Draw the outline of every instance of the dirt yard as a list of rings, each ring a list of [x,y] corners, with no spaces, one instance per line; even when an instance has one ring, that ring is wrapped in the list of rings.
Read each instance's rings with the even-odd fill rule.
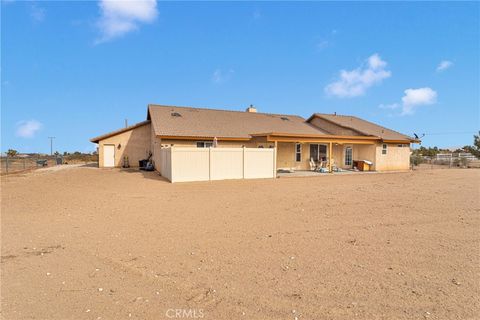
[[[1,319],[8,319],[353,319],[480,319],[479,197],[480,169],[428,170],[406,173],[325,176],[308,178],[282,178],[274,180],[227,181],[177,184],[167,183],[153,173],[76,167],[66,170],[37,172],[19,176],[2,177],[1,228]]]

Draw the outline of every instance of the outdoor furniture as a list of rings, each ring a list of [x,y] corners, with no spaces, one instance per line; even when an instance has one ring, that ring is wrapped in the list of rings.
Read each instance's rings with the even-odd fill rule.
[[[312,171],[316,171],[317,167],[317,166],[314,161],[313,158],[310,158],[309,165],[310,163],[310,170]]]
[[[371,166],[373,163],[369,161],[365,160],[354,160],[353,163],[354,167],[355,167],[360,171],[370,171]]]

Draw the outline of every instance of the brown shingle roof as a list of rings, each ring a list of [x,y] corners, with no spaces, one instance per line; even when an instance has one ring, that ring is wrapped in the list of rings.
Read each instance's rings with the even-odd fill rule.
[[[270,114],[264,113],[255,113],[240,111],[220,110],[199,108],[157,105],[149,105],[148,110],[148,117],[151,119],[155,134],[159,136],[207,137],[242,138],[251,138],[250,134],[270,132],[279,132],[297,134],[325,134],[325,132],[312,126],[299,116],[293,115]]]
[[[415,140],[411,137],[368,121],[359,118],[354,116],[339,115],[333,114],[325,114],[315,113],[306,121],[310,121],[314,117],[322,118],[340,126],[354,130],[358,132],[363,135],[368,135],[375,136],[379,137],[384,140],[407,141],[411,141]]]

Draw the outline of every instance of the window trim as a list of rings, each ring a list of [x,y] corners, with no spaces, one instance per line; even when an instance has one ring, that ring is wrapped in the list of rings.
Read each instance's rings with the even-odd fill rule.
[[[295,143],[295,162],[301,162],[302,160],[302,144],[300,143]],[[299,155],[299,160],[297,160],[297,155]],[[298,149],[297,147],[299,147],[299,151]]]
[[[388,145],[386,144],[382,144],[382,155],[387,155],[388,151]]]
[[[213,141],[196,141],[196,147],[199,148],[208,148],[213,147]],[[203,146],[199,146],[200,143],[203,143]],[[206,145],[208,144],[209,146]]]

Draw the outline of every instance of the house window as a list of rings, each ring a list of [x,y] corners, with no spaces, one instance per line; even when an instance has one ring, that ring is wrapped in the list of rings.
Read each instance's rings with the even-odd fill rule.
[[[196,144],[198,149],[199,148],[209,148],[213,146],[213,142],[203,141],[199,141]]]
[[[387,144],[383,144],[382,147],[382,155],[386,155],[387,153]]]
[[[398,144],[397,147],[401,147],[400,148],[405,146],[402,144]]]
[[[348,166],[352,166],[353,151],[352,147],[346,147],[345,150],[345,165]]]
[[[302,147],[300,143],[296,143],[295,148],[295,158],[297,162],[300,162],[301,160]]]

